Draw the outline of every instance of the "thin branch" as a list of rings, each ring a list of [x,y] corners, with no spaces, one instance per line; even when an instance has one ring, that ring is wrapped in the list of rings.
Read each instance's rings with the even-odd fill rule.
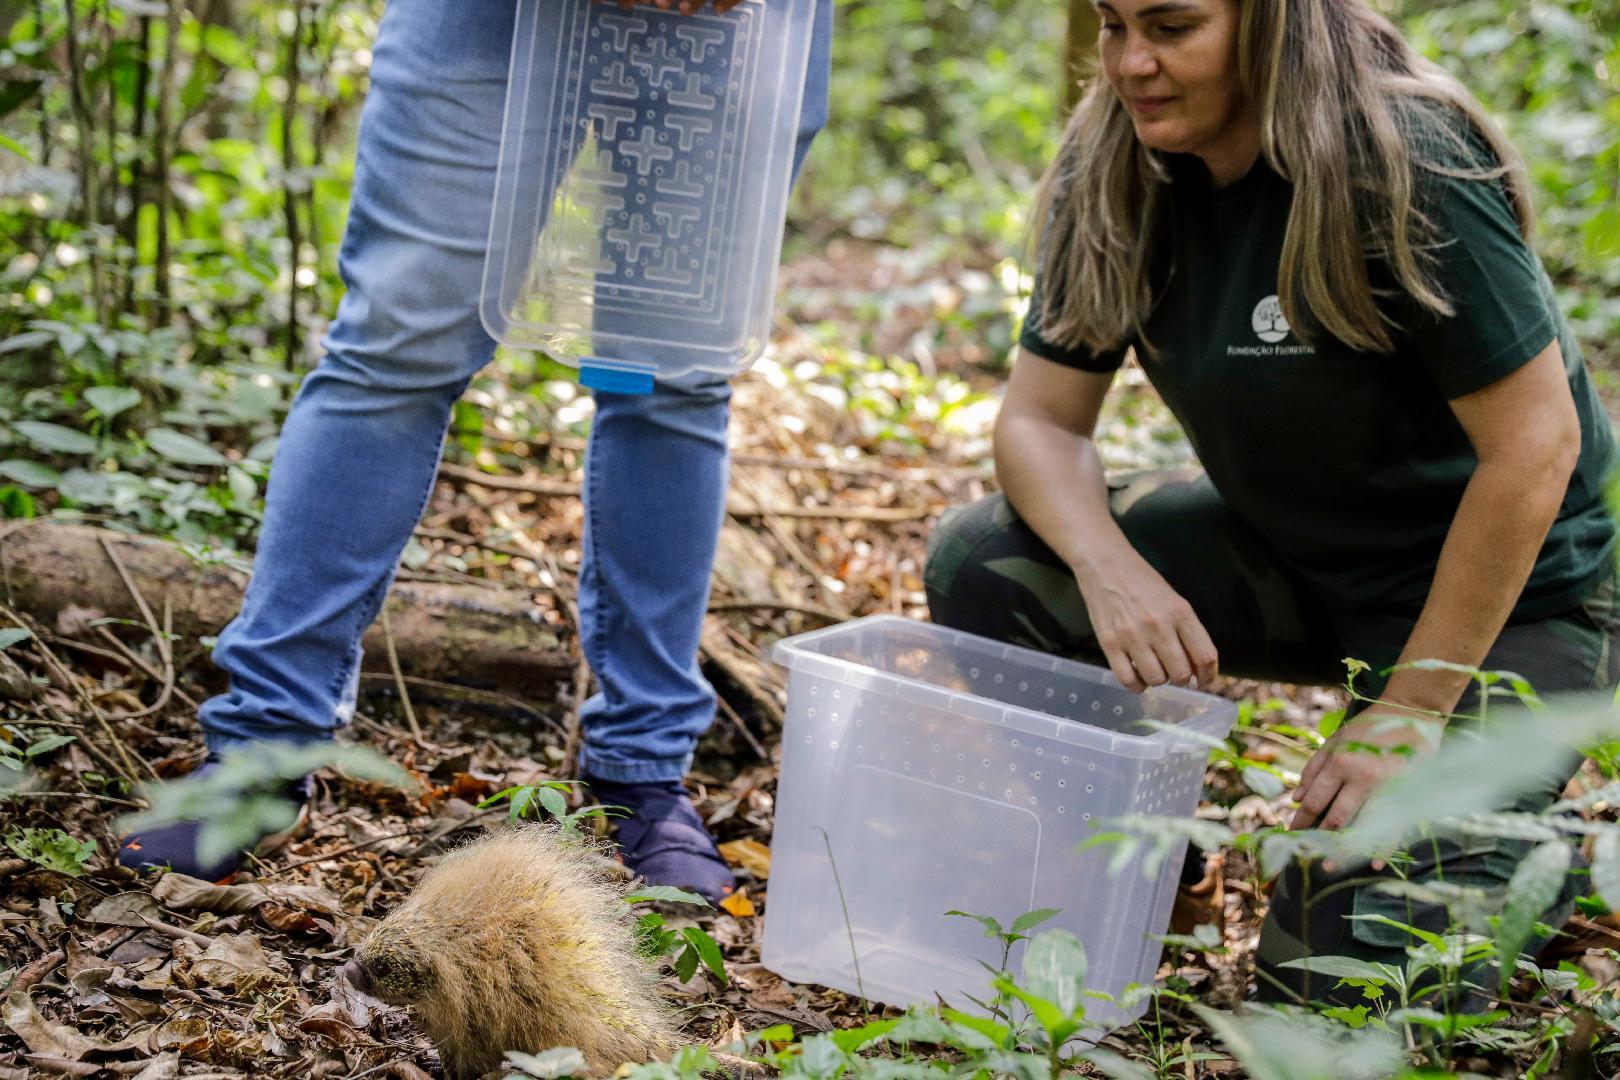
[[[281,113],[283,210],[290,252],[290,282],[285,333],[285,367],[289,372],[297,369],[299,357],[300,335],[298,311],[301,290],[299,279],[302,239],[297,203],[298,197],[296,190],[297,159],[294,144],[298,100],[301,84],[301,51],[304,28],[305,5],[303,0],[293,0],[294,25],[288,40],[284,65],[287,90]]]
[[[172,308],[170,215],[172,199],[170,171],[174,139],[172,124],[179,44],[180,0],[164,0],[166,6],[164,55],[159,77],[159,89],[155,130],[155,164],[153,175],[157,190],[155,285],[158,301],[154,325],[160,326],[168,324]]]
[[[707,611],[714,613],[735,612],[756,610],[790,612],[808,615],[833,623],[842,623],[850,620],[854,617],[825,607],[767,599],[759,600],[719,601],[709,604]]]
[[[385,599],[380,612],[387,657],[407,722],[414,740],[418,746],[425,746],[426,742],[416,717],[398,658]]]
[[[68,79],[71,107],[78,130],[76,152],[79,177],[79,198],[82,224],[88,231],[95,226],[97,211],[100,205],[99,176],[94,159],[95,127],[85,88],[85,58],[81,49],[80,26],[77,9],[79,0],[65,0],[64,7],[66,22],[65,37],[69,68]],[[108,316],[100,251],[93,241],[89,244],[88,263],[91,272],[92,298],[98,321],[106,326]]]

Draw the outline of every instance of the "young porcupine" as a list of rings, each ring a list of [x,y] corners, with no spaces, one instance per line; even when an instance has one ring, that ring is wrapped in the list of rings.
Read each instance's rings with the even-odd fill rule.
[[[624,1062],[642,1062],[669,1055],[674,1045],[674,1029],[651,966],[636,953],[626,906],[585,843],[562,838],[554,828],[531,825],[499,832],[450,854],[424,877],[411,896],[364,938],[344,973],[355,987],[388,1003],[414,1007],[423,1029],[437,1045],[448,1077],[474,1077],[500,1066],[505,1050],[536,1052],[561,1045],[579,1049],[593,1075],[610,1075]]]

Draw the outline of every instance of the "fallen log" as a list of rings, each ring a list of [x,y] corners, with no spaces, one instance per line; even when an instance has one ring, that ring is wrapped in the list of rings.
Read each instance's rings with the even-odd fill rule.
[[[45,519],[0,525],[0,594],[11,605],[51,625],[69,607],[96,609],[108,617],[148,622],[103,543],[109,545],[152,611],[171,610],[172,632],[185,640],[218,633],[239,609],[247,575],[221,563],[196,560],[174,543]],[[395,582],[387,601],[389,627],[401,670],[412,677],[519,691],[572,678],[576,662],[555,631],[540,620],[541,610],[526,591],[460,584]],[[388,671],[386,640],[380,620],[363,639],[367,670]]]

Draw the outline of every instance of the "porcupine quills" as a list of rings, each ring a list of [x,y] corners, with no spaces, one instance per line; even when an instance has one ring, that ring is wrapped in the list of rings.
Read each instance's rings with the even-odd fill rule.
[[[531,825],[501,831],[448,855],[423,878],[413,893],[365,938],[343,973],[356,988],[390,1004],[412,1006],[425,1033],[437,1044],[447,1077],[464,1080],[498,1068],[507,1049],[535,1053],[558,1045],[580,1049],[592,1075],[609,1076],[624,1062],[643,1062],[669,1056],[675,1046],[675,1030],[652,968],[637,952],[621,890],[605,876],[595,855],[581,842],[563,838],[553,827]]]

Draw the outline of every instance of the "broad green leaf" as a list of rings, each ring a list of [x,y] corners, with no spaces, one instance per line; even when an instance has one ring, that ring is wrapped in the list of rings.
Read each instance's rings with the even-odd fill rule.
[[[568,810],[566,798],[563,794],[554,788],[542,786],[537,789],[536,796],[544,809],[554,817],[561,818],[567,814]]]
[[[1401,1046],[1390,1033],[1371,1028],[1351,1032],[1334,1022],[1305,1013],[1280,1014],[1261,1011],[1235,1014],[1196,1004],[1191,1007],[1255,1080],[1379,1080],[1399,1073],[1404,1060]]]
[[[1342,979],[1365,980],[1389,986],[1396,981],[1397,973],[1391,971],[1387,965],[1373,963],[1350,957],[1329,955],[1299,958],[1281,963],[1280,967],[1291,968]]]
[[[706,907],[712,906],[704,898],[694,893],[671,886],[652,885],[643,887],[623,899],[628,903],[647,901],[661,901],[691,904]]]
[[[1280,777],[1270,770],[1254,765],[1245,764],[1241,770],[1241,777],[1250,790],[1264,798],[1270,799],[1282,794],[1286,785]]]
[[[1387,926],[1404,931],[1428,945],[1438,949],[1445,949],[1445,937],[1394,919],[1380,913],[1346,915],[1345,919],[1362,920]]]
[[[898,1018],[874,1021],[855,1028],[838,1030],[829,1034],[841,1049],[848,1053],[853,1053],[885,1037],[899,1022]]]
[[[56,335],[50,331],[37,329],[23,332],[6,339],[0,341],[0,354],[4,354],[33,348],[56,340]]]
[[[706,932],[696,927],[686,927],[681,930],[681,937],[695,950],[705,966],[724,986],[728,981],[721,951],[716,941]]]
[[[4,476],[28,487],[48,489],[56,486],[61,481],[61,472],[40,462],[24,459],[9,459],[0,462],[0,476]]]
[[[33,633],[29,629],[18,627],[0,629],[0,649],[8,648],[32,637]]]
[[[689,946],[681,951],[674,959],[673,968],[679,980],[683,982],[690,980],[696,972],[700,962],[700,957],[695,949]]]
[[[998,920],[991,916],[978,915],[959,910],[953,909],[945,912],[945,916],[953,916],[964,917],[979,922],[985,929],[986,937],[999,940],[1006,932]]]
[[[1594,843],[1591,871],[1592,884],[1603,901],[1611,911],[1620,911],[1620,828],[1611,825],[1598,835]]]
[[[1016,998],[1027,1006],[1031,1014],[1046,1032],[1049,1039],[1054,1043],[1061,1043],[1066,1036],[1065,1031],[1072,1031],[1072,1014],[1066,1014],[1052,1001],[1003,977],[993,981],[993,985],[1002,992]]]
[[[1114,1080],[1155,1080],[1155,1074],[1144,1065],[1131,1061],[1112,1051],[1100,1048],[1086,1052],[1083,1058],[1090,1062],[1104,1075]]]
[[[1072,1017],[1083,1008],[1083,995],[1087,964],[1085,950],[1079,939],[1066,930],[1048,930],[1038,935],[1028,944],[1023,963],[1023,982],[1030,992],[1052,1002],[1066,1017]]]
[[[84,390],[84,398],[105,417],[109,419],[139,404],[141,400],[141,394],[132,388],[111,386],[95,386]]]
[[[151,449],[168,459],[185,464],[200,466],[225,466],[230,464],[229,459],[207,444],[195,438],[170,429],[159,428],[147,431],[144,437]]]
[[[813,1078],[830,1078],[841,1072],[849,1058],[833,1039],[824,1034],[803,1040],[797,1066],[804,1074]]]
[[[69,454],[92,454],[97,448],[97,441],[91,435],[57,424],[38,421],[20,421],[13,425],[14,429],[36,447],[49,452]]]
[[[944,1009],[941,1014],[954,1024],[968,1029],[986,1038],[992,1045],[1003,1046],[1011,1033],[1009,1027],[988,1017],[972,1015],[953,1009]]]
[[[1531,936],[1536,921],[1541,918],[1554,903],[1562,890],[1571,860],[1571,850],[1566,842],[1557,841],[1542,844],[1531,851],[1519,865],[1509,883],[1507,904],[1498,920],[1496,937],[1501,975],[1501,991],[1506,995],[1515,967],[1515,961]]]
[[[32,158],[28,151],[19,141],[0,133],[0,148],[12,153],[25,161],[31,162]]]
[[[505,1064],[509,1067],[518,1069],[537,1080],[557,1080],[562,1077],[586,1075],[585,1056],[577,1049],[569,1047],[555,1047],[536,1055],[511,1050],[505,1053]]]
[[[42,756],[71,743],[75,741],[75,736],[58,733],[53,733],[44,736],[29,744],[25,752],[25,757],[30,760]]]
[[[1061,913],[1062,909],[1054,908],[1043,908],[1029,911],[1015,919],[1010,928],[1011,933],[1023,933]]]

